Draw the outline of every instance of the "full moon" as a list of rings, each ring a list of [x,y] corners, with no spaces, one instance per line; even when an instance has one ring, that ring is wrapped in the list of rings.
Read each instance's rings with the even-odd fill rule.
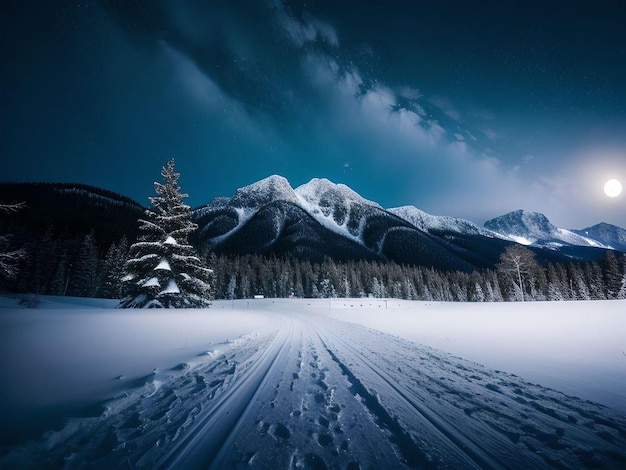
[[[619,180],[614,179],[610,179],[605,183],[604,187],[604,191],[607,196],[612,198],[616,197],[620,195],[622,191],[622,185]]]

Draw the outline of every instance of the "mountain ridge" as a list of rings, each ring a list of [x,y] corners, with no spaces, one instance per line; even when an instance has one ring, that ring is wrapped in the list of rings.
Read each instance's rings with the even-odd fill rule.
[[[197,211],[196,221],[199,226],[199,242],[206,248],[219,253],[239,253],[256,252],[282,255],[294,253],[320,262],[326,255],[343,260],[362,259],[381,261],[395,260],[416,263],[421,260],[435,268],[471,270],[473,266],[448,247],[445,242],[417,229],[405,220],[386,211],[378,204],[363,198],[347,186],[333,183],[326,179],[315,179],[293,190],[285,178],[273,175],[257,182],[239,189],[231,199],[220,199],[217,204],[210,203]],[[410,254],[400,255],[402,243],[414,247]]]
[[[199,228],[192,241],[201,248],[221,254],[240,254],[257,253],[280,256],[293,256],[319,262],[328,256],[338,261],[363,260],[430,266],[438,269],[470,271],[477,268],[493,268],[506,247],[521,242],[535,253],[539,261],[562,261],[600,259],[605,249],[626,250],[626,229],[603,223],[580,230],[561,229],[553,225],[544,214],[519,210],[488,220],[483,227],[465,219],[427,214],[413,205],[385,209],[378,203],[366,199],[344,184],[336,184],[325,178],[315,178],[293,189],[286,177],[272,175],[238,189],[229,197],[217,197],[204,206],[194,209],[194,219]],[[126,214],[124,229],[141,210],[141,206],[132,200],[106,190],[71,184],[0,183],[0,201],[8,194],[19,194],[23,200],[31,191],[40,194],[43,188],[66,198],[83,199],[87,202],[114,206]],[[50,217],[60,209],[45,197],[33,195],[35,204],[41,206],[37,213],[49,223]]]
[[[610,224],[603,223],[583,229],[567,229],[554,226],[544,214],[520,209],[488,220],[482,227],[471,221],[459,218],[429,214],[412,205],[385,209],[377,203],[366,199],[344,184],[336,184],[325,178],[314,178],[308,182],[293,189],[286,178],[278,175],[272,175],[257,182],[237,190],[232,198],[220,197],[198,210],[202,212],[205,208],[227,205],[244,209],[241,201],[246,198],[255,202],[254,207],[244,207],[248,211],[272,200],[282,200],[297,204],[323,225],[341,234],[359,240],[359,227],[355,220],[350,221],[351,210],[360,211],[383,211],[402,219],[425,233],[437,234],[454,232],[501,239],[529,246],[553,249],[561,245],[622,249],[626,246],[626,230]],[[250,196],[251,192],[258,196]]]
[[[248,250],[284,255],[287,246],[296,253],[315,252],[312,258],[321,259],[336,240],[342,240],[345,249],[350,244],[350,252],[361,258],[402,263],[435,265],[444,269],[472,269],[478,267],[493,267],[508,244],[520,242],[530,247],[542,260],[557,261],[598,258],[597,249],[607,249],[609,245],[555,226],[542,214],[523,211],[516,211],[494,219],[483,228],[468,220],[450,217],[430,215],[413,206],[385,209],[377,203],[366,199],[344,184],[336,184],[325,178],[315,178],[293,190],[286,177],[273,175],[237,190],[232,198],[220,198],[197,210],[197,222],[200,227],[200,243],[209,249],[219,252],[239,251],[243,245]],[[446,261],[434,262],[434,255],[428,257],[428,250]]]

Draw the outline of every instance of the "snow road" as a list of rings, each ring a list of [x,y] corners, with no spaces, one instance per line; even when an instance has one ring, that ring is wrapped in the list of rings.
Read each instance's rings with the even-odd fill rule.
[[[102,404],[102,411],[89,417],[71,419],[63,428],[46,433],[42,439],[22,444],[0,458],[1,468],[194,468],[351,469],[378,468],[512,468],[626,468],[626,417],[608,408],[529,383],[512,374],[495,371],[444,352],[311,311],[304,302],[286,303],[277,309],[268,301],[262,309],[266,324],[234,340],[212,345],[209,351],[190,357],[179,365],[128,381],[123,390]]]

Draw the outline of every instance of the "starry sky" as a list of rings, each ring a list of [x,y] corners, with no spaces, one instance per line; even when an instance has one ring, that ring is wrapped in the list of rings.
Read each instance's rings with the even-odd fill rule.
[[[188,203],[194,208],[272,174],[285,176],[294,188],[316,177],[346,184],[363,196],[388,208],[411,204],[432,214],[466,218],[478,223],[516,209],[543,212],[557,227],[582,228],[604,221],[626,228],[626,195],[611,199],[601,192],[607,178],[626,180],[626,8],[622,1],[536,0],[378,0],[247,0],[87,0],[83,1],[5,0],[0,5],[0,38],[3,54],[0,81],[0,181],[74,181],[109,189],[147,204],[162,166],[173,156]]]

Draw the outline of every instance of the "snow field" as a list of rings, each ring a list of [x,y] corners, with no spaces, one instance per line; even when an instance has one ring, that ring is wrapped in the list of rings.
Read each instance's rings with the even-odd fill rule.
[[[366,299],[332,300],[267,300],[217,301],[210,310],[128,311],[97,309],[36,311],[0,309],[3,366],[0,381],[14,391],[42,387],[55,393],[5,394],[2,406],[36,413],[42,407],[64,413],[67,419],[47,432],[19,442],[1,443],[0,468],[348,468],[624,468],[626,461],[626,417],[623,413],[528,382],[514,374],[498,371],[406,339],[416,334],[488,356],[479,346],[498,336],[502,342],[490,347],[505,351],[515,333],[505,333],[508,324],[527,345],[527,329],[540,339],[532,347],[559,335],[539,334],[550,325],[575,342],[580,339],[556,319],[540,323],[541,316],[526,315],[518,304],[500,304],[500,315],[510,314],[517,318],[481,328],[479,323],[496,314],[467,304],[439,304]],[[599,341],[601,334],[583,323],[585,303],[568,317]],[[592,311],[595,320],[611,318],[609,303],[601,303],[603,316]],[[464,328],[455,315],[472,318]],[[599,323],[609,330],[622,324],[618,323]],[[536,307],[547,315],[550,305]],[[472,316],[474,308],[485,317]]]
[[[356,323],[418,343],[444,350],[462,358],[474,361],[492,368],[517,374],[530,381],[554,388],[569,394],[601,403],[626,413],[626,303],[621,301],[482,303],[416,302],[397,300],[355,299],[320,302],[321,309],[334,318]]]

